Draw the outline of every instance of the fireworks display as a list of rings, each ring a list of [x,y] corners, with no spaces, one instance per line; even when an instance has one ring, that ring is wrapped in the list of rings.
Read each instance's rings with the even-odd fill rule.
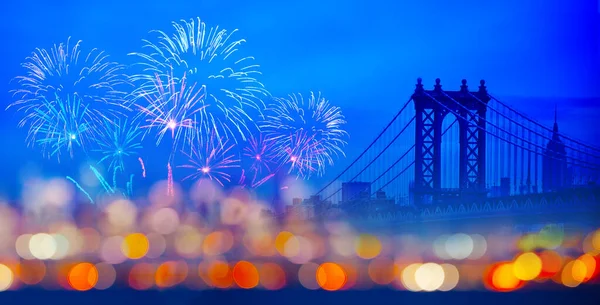
[[[124,99],[125,93],[119,89],[128,83],[128,78],[123,74],[124,66],[108,60],[108,55],[94,48],[88,53],[83,53],[81,47],[81,41],[77,41],[73,47],[70,46],[70,37],[67,42],[55,45],[49,50],[38,48],[31,56],[27,57],[22,66],[26,71],[26,75],[15,77],[19,85],[18,89],[12,91],[16,100],[11,106],[16,107],[23,111],[27,112],[45,103],[44,101],[57,99],[64,100],[77,98],[84,103],[101,102],[112,106],[113,111],[119,112],[127,106]]]
[[[21,125],[28,125],[28,140],[31,145],[35,145],[40,147],[44,155],[51,156],[55,156],[60,160],[61,153],[66,152],[73,158],[76,147],[84,151],[95,137],[98,120],[86,105],[82,104],[81,99],[77,97],[67,98],[65,101],[57,96],[54,100],[48,100],[44,98],[38,100],[40,104],[31,110],[20,122]]]
[[[239,161],[231,151],[234,145],[227,143],[229,142],[220,143],[212,138],[208,141],[199,141],[193,149],[191,154],[187,155],[190,163],[178,167],[192,169],[194,172],[188,175],[185,179],[190,179],[197,180],[201,178],[204,178],[212,180],[223,186],[225,182],[231,182],[231,175],[227,170],[234,168],[240,168]]]
[[[309,177],[313,174],[323,175],[327,165],[333,165],[335,158],[344,154],[343,149],[346,143],[347,132],[342,128],[346,122],[340,108],[333,106],[319,94],[312,93],[306,102],[301,95],[291,95],[287,98],[274,98],[265,113],[266,120],[261,123],[261,129],[265,135],[272,139],[279,158],[289,165],[289,171],[304,177]]]
[[[251,187],[255,187],[259,186],[274,176],[274,173],[277,169],[278,164],[276,158],[277,157],[273,147],[274,142],[261,134],[257,137],[251,137],[248,141],[242,152],[243,160],[250,165],[248,168],[251,175],[251,179],[250,183]]]
[[[68,180],[92,202],[97,201],[96,185],[100,185],[103,193],[131,197],[134,176],[145,177],[155,167],[167,165],[167,195],[174,196],[174,182],[180,177],[191,180],[206,178],[222,185],[238,185],[257,188],[283,170],[308,179],[312,174],[323,175],[326,165],[331,165],[336,157],[343,154],[346,132],[341,128],[345,122],[340,110],[321,97],[312,95],[306,102],[294,95],[287,99],[277,99],[267,108],[262,99],[272,98],[259,79],[261,75],[260,68],[253,57],[243,53],[244,39],[237,38],[237,30],[229,31],[216,26],[211,27],[197,18],[174,23],[171,31],[150,31],[154,36],[146,40],[143,51],[128,54],[140,61],[128,67],[109,60],[104,52],[94,49],[87,53],[83,52],[81,40],[73,44],[70,39],[49,49],[37,49],[23,62],[24,76],[16,76],[18,87],[12,91],[15,101],[8,106],[23,114],[18,126],[27,128],[27,144],[40,148],[45,156],[62,159],[64,155],[82,157],[83,165],[93,174],[67,175]],[[169,153],[168,158],[154,158],[143,149],[152,146],[160,147],[166,141]],[[122,190],[117,187],[118,182],[123,184]],[[142,144],[148,140],[152,145]],[[183,174],[191,169],[193,173]]]
[[[132,124],[129,120],[125,119],[122,123],[121,120],[114,123],[110,122],[106,122],[99,138],[98,145],[100,147],[97,151],[103,155],[99,162],[109,162],[109,170],[119,168],[122,172],[125,168],[125,164],[124,160],[128,157],[136,156],[142,148],[140,141],[142,132],[138,124]]]
[[[145,99],[146,103],[142,104],[137,104],[140,110],[139,114],[145,123],[142,127],[148,129],[144,135],[154,132],[156,135],[156,145],[159,145],[166,134],[170,134],[173,140],[172,149],[172,154],[179,149],[190,145],[194,137],[197,136],[197,128],[196,117],[205,106],[201,106],[202,100],[202,93],[196,89],[194,85],[188,86],[185,77],[180,80],[174,79],[173,74],[169,74],[165,83],[157,73],[153,83],[153,90],[139,94]]]
[[[215,131],[219,140],[229,137],[236,141],[240,139],[244,140],[251,131],[254,120],[248,110],[259,113],[264,107],[261,99],[269,94],[257,78],[261,73],[252,56],[243,56],[239,48],[246,40],[233,40],[236,30],[230,32],[226,30],[208,26],[198,18],[189,21],[173,22],[174,33],[162,31],[152,31],[157,34],[154,40],[145,40],[147,53],[137,52],[130,54],[141,58],[145,73],[133,75],[132,79],[141,83],[140,91],[156,91],[154,76],[167,77],[173,68],[176,79],[187,78],[188,83],[202,91],[201,100],[202,105],[197,121],[199,130],[206,136]]]

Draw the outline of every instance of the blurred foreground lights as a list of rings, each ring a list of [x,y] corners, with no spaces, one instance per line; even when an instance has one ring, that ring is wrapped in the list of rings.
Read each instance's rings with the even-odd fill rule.
[[[265,263],[260,266],[259,271],[260,284],[267,290],[278,290],[282,288],[286,285],[286,276],[284,270],[278,265],[274,263]]]
[[[317,277],[316,276],[319,265],[309,262],[310,263],[303,264],[298,271],[298,279],[301,285],[305,288],[310,290],[314,290],[319,289],[320,285],[317,281]]]
[[[316,272],[316,277],[318,285],[323,289],[329,291],[335,291],[341,289],[346,283],[347,279],[347,275],[344,269],[339,265],[335,263],[330,262],[326,262],[319,266]]]
[[[79,263],[72,268],[69,272],[68,277],[68,281],[71,287],[76,290],[81,291],[86,291],[94,288],[98,280],[98,271],[95,266],[89,263]]]
[[[512,291],[521,287],[525,283],[515,276],[513,264],[508,262],[503,262],[505,263],[500,263],[493,266],[488,270],[488,273],[485,279],[488,287],[494,290],[501,292],[507,292]]]
[[[0,292],[8,290],[12,285],[14,280],[14,276],[13,272],[10,268],[3,264],[0,264]]]
[[[401,274],[401,281],[403,285],[407,290],[415,292],[419,291],[423,290],[422,289],[416,281],[416,271],[423,265],[419,263],[409,264],[406,268],[404,268]]]
[[[152,288],[154,284],[155,280],[155,275],[156,269],[155,265],[147,263],[137,263],[130,269],[128,281],[131,288],[138,290],[146,290]]]
[[[421,290],[429,292],[434,291],[440,288],[444,282],[444,269],[439,265],[435,263],[425,263],[427,264],[420,265],[414,274],[415,282]]]
[[[560,255],[554,251],[550,250],[545,250],[539,254],[539,258],[541,259],[542,265],[541,271],[539,277],[542,278],[550,278],[552,277],[561,271],[562,263],[563,265],[562,259]]]
[[[173,233],[179,225],[180,219],[179,221],[179,216],[176,211],[170,208],[162,208],[155,211],[152,215],[151,221],[151,225],[154,231],[161,234],[166,235]]]
[[[45,260],[49,259],[54,256],[57,250],[57,244],[55,240],[51,235],[44,233],[39,233],[32,236],[29,241],[29,249],[31,254],[36,258],[41,260]]]
[[[103,290],[110,288],[114,283],[116,279],[116,271],[112,265],[105,263],[100,263],[95,265],[98,275],[98,279],[94,289]]]
[[[120,236],[113,236],[104,240],[100,250],[100,258],[106,262],[110,264],[118,264],[123,262],[127,259],[122,250],[122,245],[124,242],[124,238]]]
[[[445,246],[446,252],[451,259],[460,260],[468,258],[473,252],[474,248],[474,243],[472,237],[466,234],[461,233],[450,236],[446,241]]]
[[[144,257],[148,253],[149,247],[149,243],[148,239],[144,234],[140,233],[134,233],[126,236],[123,241],[121,247],[122,252],[127,258],[132,259],[140,259]]]
[[[187,278],[188,272],[188,268],[187,264],[183,261],[169,261],[162,264],[158,267],[156,271],[155,278],[156,286],[160,288],[167,288],[172,287],[183,282]]]
[[[106,207],[106,212],[108,221],[115,229],[120,230],[124,230],[132,227],[135,225],[137,214],[137,210],[134,204],[128,200],[121,199],[113,202]]]
[[[223,289],[231,287],[233,284],[233,276],[232,271],[228,263],[220,260],[216,260],[211,262],[205,261],[199,264],[198,270],[200,277],[210,286]]]
[[[587,274],[587,268],[585,263],[577,259],[578,260],[573,260],[567,263],[563,268],[560,279],[563,285],[567,287],[573,288],[578,286],[583,283]]]
[[[234,240],[233,236],[230,232],[225,230],[226,231],[216,231],[209,234],[204,238],[203,243],[203,251],[205,255],[212,256],[220,255],[230,250],[233,246]]]
[[[593,278],[597,273],[597,264],[596,259],[592,256],[588,254],[585,254],[581,256],[576,260],[580,261],[585,264],[586,268],[586,274],[583,280],[583,282],[587,282]]]
[[[455,288],[459,282],[460,276],[458,269],[453,265],[451,264],[443,264],[439,265],[443,268],[444,274],[444,280],[442,284],[438,289],[440,291],[449,291]]]
[[[387,258],[380,257],[371,261],[368,266],[368,274],[372,281],[377,284],[382,285],[387,285],[391,283],[394,279],[394,269],[395,269],[393,261]]]
[[[257,268],[251,263],[247,261],[240,261],[233,267],[233,277],[235,282],[240,288],[249,289],[253,288],[257,286],[259,282],[259,274]]]
[[[531,252],[527,252],[522,254],[517,257],[512,265],[514,274],[517,279],[524,281],[531,281],[539,276],[542,270],[542,260],[535,253]]]
[[[357,237],[355,244],[355,250],[358,257],[365,259],[371,259],[376,257],[380,254],[382,247],[380,240],[375,236],[367,234],[362,234]]]

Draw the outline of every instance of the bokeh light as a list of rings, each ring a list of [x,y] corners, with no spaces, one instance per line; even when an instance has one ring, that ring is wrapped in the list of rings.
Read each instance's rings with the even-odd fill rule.
[[[326,262],[319,266],[316,272],[316,276],[317,282],[322,289],[330,291],[335,291],[341,289],[345,285],[347,278],[346,272],[344,270],[341,266],[335,263],[330,262]]]
[[[414,275],[415,282],[421,290],[426,291],[434,291],[440,288],[444,282],[444,269],[439,265],[435,263],[426,263],[419,266]]]
[[[126,236],[123,241],[121,247],[122,252],[127,258],[132,259],[139,259],[143,257],[148,253],[149,247],[149,242],[147,238],[144,234],[140,233],[134,233]]]
[[[355,242],[355,247],[356,255],[364,259],[371,259],[376,257],[380,254],[382,247],[380,240],[375,236],[367,234],[363,234],[358,236]]]
[[[0,264],[0,292],[8,290],[12,285],[14,280],[14,274],[12,270],[7,266],[3,264]]]
[[[260,283],[265,289],[272,290],[278,290],[283,288],[286,284],[286,276],[285,272],[278,264],[274,263],[263,263],[259,268],[259,273]]]
[[[512,265],[514,274],[517,279],[525,281],[530,281],[536,278],[541,273],[542,269],[542,261],[535,253],[531,252],[527,252],[522,254],[517,257]]]
[[[80,263],[71,268],[68,275],[68,281],[71,287],[76,290],[81,291],[86,291],[94,288],[98,280],[98,271],[95,266],[89,263]]]
[[[240,288],[249,289],[253,288],[257,286],[259,282],[259,274],[257,268],[251,263],[247,261],[240,261],[236,263],[233,269],[233,277],[235,282]]]

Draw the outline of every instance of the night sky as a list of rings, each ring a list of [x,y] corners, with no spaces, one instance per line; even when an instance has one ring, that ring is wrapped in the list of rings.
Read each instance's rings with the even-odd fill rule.
[[[558,108],[561,131],[593,143],[600,135],[596,122],[600,114],[600,13],[597,0],[454,1],[438,0],[412,1],[338,1],[316,0],[294,1],[148,1],[128,0],[119,1],[6,1],[0,11],[0,32],[3,43],[0,49],[0,97],[4,109],[13,99],[8,92],[16,86],[10,79],[25,72],[19,65],[36,47],[48,48],[67,39],[82,40],[84,49],[95,48],[107,50],[112,59],[127,64],[134,63],[127,53],[140,50],[151,29],[171,29],[170,21],[200,17],[207,23],[229,29],[239,28],[239,37],[248,40],[241,51],[256,58],[263,73],[262,81],[275,97],[295,92],[321,91],[331,102],[342,107],[347,118],[350,137],[346,160],[339,160],[341,166],[357,155],[411,95],[417,77],[422,77],[426,85],[431,87],[438,76],[447,90],[457,90],[464,77],[474,89],[480,79],[485,79],[490,93],[543,123],[550,125],[555,104]],[[25,130],[16,127],[19,116],[12,109],[0,112],[0,128],[2,135],[0,196],[15,196],[19,170],[29,161],[43,164],[43,171],[62,173],[54,161],[43,161],[38,152],[25,146]],[[329,176],[337,173],[336,169],[330,169]]]

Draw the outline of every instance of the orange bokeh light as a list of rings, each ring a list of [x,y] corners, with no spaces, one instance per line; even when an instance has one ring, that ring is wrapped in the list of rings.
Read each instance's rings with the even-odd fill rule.
[[[240,288],[249,289],[253,288],[257,286],[259,282],[259,274],[257,268],[251,263],[247,261],[240,261],[233,267],[233,277],[235,282]]]
[[[150,288],[154,285],[155,271],[155,266],[151,264],[147,263],[139,263],[134,265],[130,271],[129,276],[129,285],[133,288],[137,290],[145,290]]]
[[[95,266],[90,263],[79,263],[71,268],[68,275],[68,281],[70,286],[74,289],[80,291],[86,291],[94,288],[98,280],[98,272]]]
[[[284,287],[286,283],[286,276],[284,270],[280,266],[275,263],[265,263],[260,266],[259,270],[260,284],[265,288],[269,290],[278,290]]]
[[[523,286],[525,282],[520,280],[515,276],[513,270],[514,268],[511,262],[503,262],[492,265],[488,268],[485,273],[484,279],[484,284],[490,289],[501,292],[509,292],[517,289]]]
[[[29,285],[33,285],[37,284],[42,281],[46,273],[46,267],[42,261],[34,260],[25,260],[18,264],[15,269],[15,272],[22,283]]]
[[[211,262],[204,262],[200,264],[198,269],[200,277],[209,285],[218,288],[229,288],[233,283],[233,278],[232,271],[227,262],[221,261],[213,261]]]
[[[155,275],[155,280],[157,287],[161,288],[165,288],[172,287],[182,282],[186,279],[188,272],[188,268],[186,263],[182,261],[178,262],[174,261],[169,261],[161,264],[157,269]]]
[[[549,278],[555,275],[560,272],[563,262],[562,257],[556,252],[551,250],[547,250],[540,253],[539,257],[542,261],[542,267],[541,272],[539,276],[541,278]]]
[[[596,263],[596,259],[592,256],[588,254],[584,254],[577,259],[582,262],[585,266],[586,272],[585,276],[583,278],[583,282],[586,282],[593,278],[594,275],[597,267]]]
[[[210,233],[206,236],[203,242],[203,250],[204,254],[212,256],[220,255],[230,250],[233,245],[234,240],[230,232],[226,231],[218,231]]]
[[[394,273],[395,270],[393,261],[387,258],[377,258],[370,262],[368,268],[368,272],[369,276],[374,283],[381,285],[387,285],[391,283],[394,279],[395,274]]]
[[[341,289],[345,284],[347,280],[347,276],[346,273],[342,267],[335,263],[329,262],[320,265],[316,272],[316,276],[317,282],[322,289],[330,291],[335,291]]]

